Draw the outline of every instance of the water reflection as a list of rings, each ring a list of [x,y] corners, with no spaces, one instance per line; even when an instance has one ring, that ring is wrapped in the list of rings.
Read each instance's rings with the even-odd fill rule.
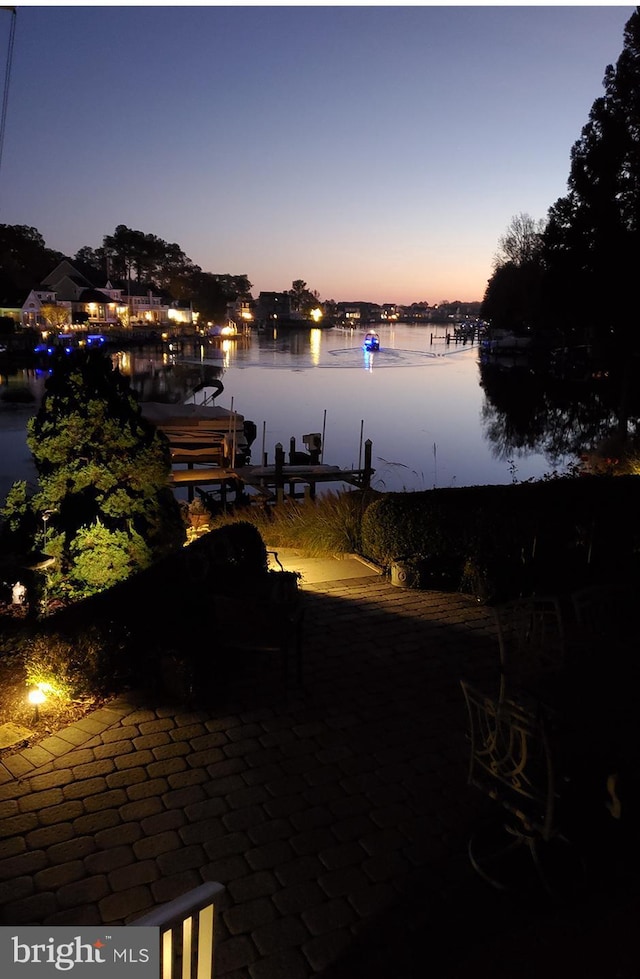
[[[480,370],[480,381],[486,396],[483,412],[483,425],[486,436],[492,444],[497,458],[507,459],[518,453],[541,452],[553,463],[569,457],[586,465],[589,470],[601,471],[604,462],[608,468],[625,472],[625,459],[639,448],[640,418],[640,373],[638,361],[630,351],[598,351],[577,347],[547,351],[509,362],[508,358],[483,358]]]
[[[234,408],[256,424],[270,458],[277,441],[287,446],[291,438],[325,429],[324,462],[350,469],[357,465],[362,434],[373,441],[374,485],[381,489],[398,490],[481,483],[508,483],[513,477],[512,459],[517,458],[518,479],[536,478],[576,458],[587,444],[595,443],[620,424],[610,375],[580,379],[557,377],[553,383],[542,380],[550,365],[534,369],[529,365],[478,364],[478,348],[469,344],[456,346],[432,335],[431,328],[399,324],[379,327],[381,351],[363,352],[363,331],[309,329],[216,340],[208,338],[138,349],[130,348],[113,354],[114,363],[128,376],[140,399],[179,403],[199,389],[198,399],[215,397],[215,404]],[[24,446],[25,415],[22,421],[22,448],[7,424],[8,414],[0,405],[0,467],[9,481],[20,477],[28,453]],[[10,385],[20,382],[17,371],[7,377]],[[256,462],[261,446],[255,443]]]

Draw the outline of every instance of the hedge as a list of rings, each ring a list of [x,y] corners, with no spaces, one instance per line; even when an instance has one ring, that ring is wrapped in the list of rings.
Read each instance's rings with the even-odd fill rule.
[[[400,561],[414,563],[427,587],[445,581],[452,587],[470,591],[485,599],[499,600],[536,591],[567,592],[592,581],[622,579],[636,573],[640,551],[640,477],[589,476],[501,486],[462,487],[413,493],[388,494],[370,504],[362,517],[362,553],[386,568]]]

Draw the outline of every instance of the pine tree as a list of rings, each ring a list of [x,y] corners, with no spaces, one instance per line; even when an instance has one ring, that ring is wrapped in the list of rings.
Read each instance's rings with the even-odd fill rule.
[[[169,486],[170,460],[167,441],[143,416],[127,381],[100,350],[82,350],[60,357],[55,364],[37,415],[29,422],[28,441],[39,475],[39,491],[31,502],[35,514],[49,514],[46,535],[46,553],[56,560],[50,583],[54,591],[76,595],[98,591],[144,567],[184,541],[184,530],[177,502]]]
[[[556,202],[550,210],[545,237],[545,259],[549,278],[548,307],[562,310],[562,316],[576,326],[587,323],[595,334],[623,339],[630,338],[629,319],[619,314],[626,308],[637,279],[637,258],[640,247],[640,7],[625,25],[623,49],[615,67],[608,65],[604,78],[604,95],[595,101],[580,138],[573,146],[567,195]]]

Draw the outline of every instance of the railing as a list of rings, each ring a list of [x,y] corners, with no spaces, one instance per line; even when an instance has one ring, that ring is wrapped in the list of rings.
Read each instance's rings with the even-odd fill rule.
[[[224,892],[224,887],[218,883],[210,882],[199,886],[178,898],[159,907],[142,917],[132,922],[132,926],[158,927],[160,931],[160,979],[212,979],[214,972],[215,904]]]

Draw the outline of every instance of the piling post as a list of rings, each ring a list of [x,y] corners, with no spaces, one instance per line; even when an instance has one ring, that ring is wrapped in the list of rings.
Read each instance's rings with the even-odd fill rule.
[[[289,463],[294,465],[296,446],[296,442],[295,437],[292,436],[290,439],[289,458]]]
[[[275,447],[275,483],[277,494],[278,502],[281,502],[284,488],[284,476],[283,472],[284,460],[284,453],[282,443],[277,443]]]
[[[364,468],[361,479],[361,484],[363,489],[369,489],[371,477],[373,471],[371,467],[372,455],[372,440],[366,439],[364,446]]]

